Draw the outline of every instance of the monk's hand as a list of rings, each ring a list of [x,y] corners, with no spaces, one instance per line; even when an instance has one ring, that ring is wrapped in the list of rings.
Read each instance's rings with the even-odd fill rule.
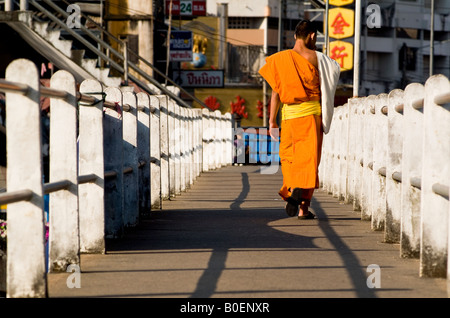
[[[269,126],[269,132],[271,137],[274,141],[278,141],[279,139],[279,128],[277,124],[275,123],[270,123]]]

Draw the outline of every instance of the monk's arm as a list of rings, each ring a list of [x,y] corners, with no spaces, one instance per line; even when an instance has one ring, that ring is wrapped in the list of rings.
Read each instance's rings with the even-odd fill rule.
[[[270,135],[271,135],[273,139],[278,140],[278,136],[279,134],[278,130],[277,117],[278,112],[280,103],[280,98],[278,94],[278,93],[273,90],[272,91],[270,106],[270,112],[269,123]]]

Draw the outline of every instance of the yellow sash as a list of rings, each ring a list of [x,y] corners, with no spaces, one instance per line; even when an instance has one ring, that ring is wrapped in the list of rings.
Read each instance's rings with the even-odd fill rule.
[[[282,119],[284,120],[307,116],[310,115],[321,115],[321,106],[320,101],[309,101],[298,104],[283,104],[282,111]]]

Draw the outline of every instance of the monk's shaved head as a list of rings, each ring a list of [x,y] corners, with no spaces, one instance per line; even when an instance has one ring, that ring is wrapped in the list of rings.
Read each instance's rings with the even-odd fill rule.
[[[297,25],[295,31],[296,38],[305,40],[308,36],[309,35],[312,33],[316,34],[317,33],[317,29],[310,20],[301,20]]]

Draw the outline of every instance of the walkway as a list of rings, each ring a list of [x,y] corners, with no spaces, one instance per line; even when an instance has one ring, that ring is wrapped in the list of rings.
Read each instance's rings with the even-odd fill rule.
[[[422,297],[447,298],[446,279],[419,278],[419,261],[415,259],[400,259],[398,245],[382,243],[383,233],[371,231],[370,223],[359,219],[359,213],[321,190],[317,191],[311,208],[318,218],[314,220],[300,220],[288,217],[284,211],[284,204],[276,193],[281,182],[281,174],[261,174],[258,166],[231,166],[215,171],[202,173],[192,188],[169,201],[164,201],[162,212],[153,213],[122,239],[114,242],[108,242],[106,255],[81,255],[81,288],[68,288],[66,284],[67,273],[49,274],[49,297],[89,297],[216,298],[375,298],[400,297],[411,298]],[[368,276],[378,271],[366,271],[370,264],[378,264],[380,288],[368,288],[367,281]]]

